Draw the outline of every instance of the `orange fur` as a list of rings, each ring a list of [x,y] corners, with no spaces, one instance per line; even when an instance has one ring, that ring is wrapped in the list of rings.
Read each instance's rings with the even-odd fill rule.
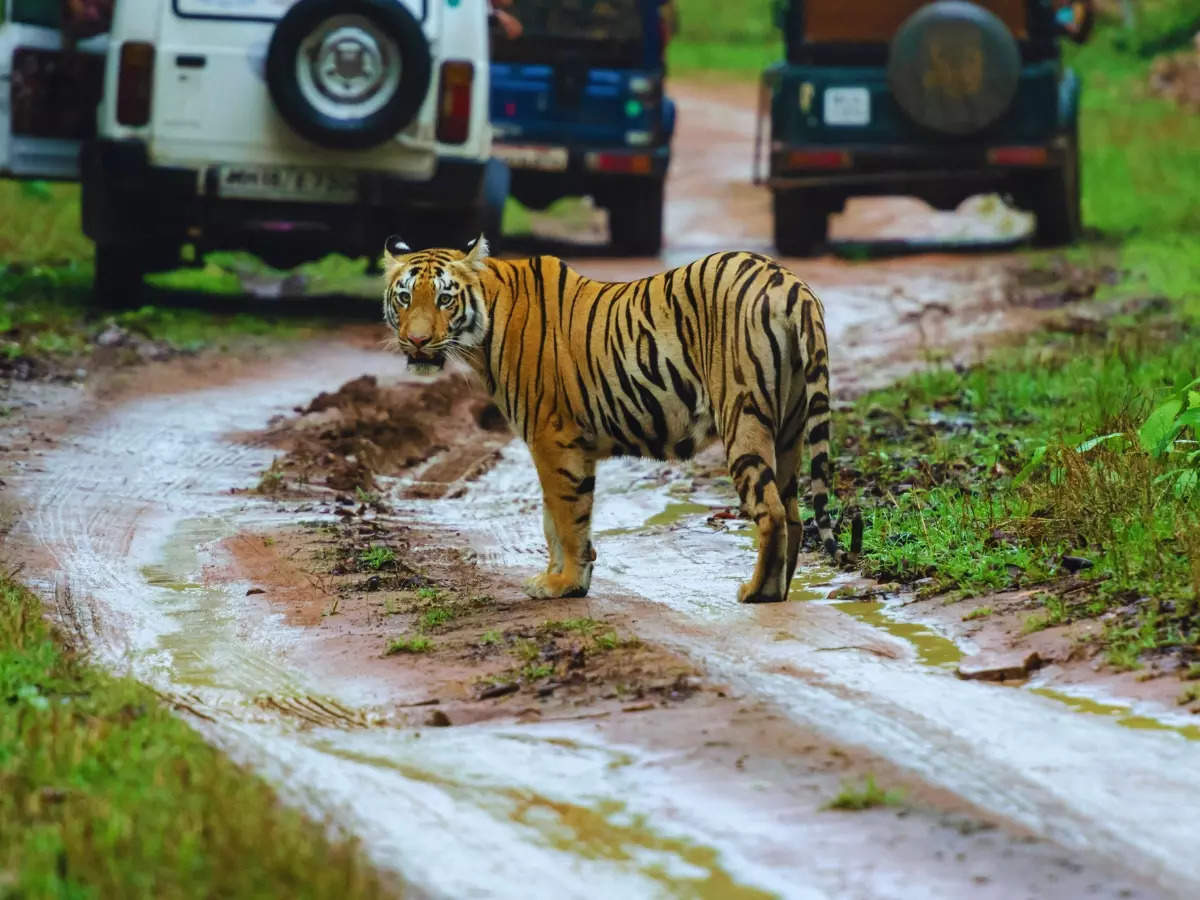
[[[512,261],[490,260],[482,237],[467,254],[456,250],[388,253],[384,310],[398,347],[417,362],[436,365],[448,355],[460,357],[474,369],[512,426],[530,448],[543,490],[545,528],[550,560],[546,571],[526,585],[532,596],[579,596],[588,592],[595,555],[589,538],[596,461],[618,455],[687,458],[713,437],[723,441],[733,481],[760,534],[758,563],[738,598],[750,602],[785,600],[803,536],[797,484],[802,445],[810,444],[812,501],[822,542],[830,554],[841,560],[826,508],[830,488],[828,355],[821,302],[800,279],[771,259],[748,252],[717,253],[683,267],[627,283],[599,282],[583,277],[552,256]]]

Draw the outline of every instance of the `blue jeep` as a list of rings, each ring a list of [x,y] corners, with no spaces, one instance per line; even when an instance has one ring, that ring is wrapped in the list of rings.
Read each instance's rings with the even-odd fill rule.
[[[787,59],[764,72],[764,116],[769,103],[770,129],[768,184],[773,193],[775,243],[784,255],[810,255],[826,241],[828,216],[854,195],[904,194],[921,197],[938,208],[952,208],[971,194],[990,189],[1009,194],[1018,205],[1037,213],[1037,242],[1056,245],[1077,239],[1081,228],[1077,128],[1080,80],[1061,64],[1058,38],[1065,33],[1082,40],[1090,23],[1090,9],[1053,0],[792,0],[777,5],[778,20],[785,36]]]
[[[512,195],[529,207],[541,209],[563,196],[588,195],[608,211],[611,242],[618,251],[634,255],[658,255],[662,240],[663,186],[670,158],[670,143],[674,126],[674,105],[663,93],[665,29],[659,14],[664,0],[516,0],[507,10],[520,21],[523,31],[516,39],[493,35],[491,75],[491,118],[495,131],[494,155],[510,165]]]

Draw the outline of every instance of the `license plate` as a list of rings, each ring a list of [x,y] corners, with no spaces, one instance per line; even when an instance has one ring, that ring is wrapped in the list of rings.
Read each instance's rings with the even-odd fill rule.
[[[870,92],[864,87],[839,87],[824,90],[824,106],[823,111],[824,121],[826,125],[855,126],[870,124]]]
[[[224,197],[255,199],[290,200],[327,203],[355,203],[359,197],[356,173],[339,170],[260,166],[223,166],[218,171],[218,194]]]
[[[496,144],[493,147],[493,155],[514,168],[534,169],[544,171],[564,171],[568,168],[569,157],[568,150],[563,147],[526,145]]]

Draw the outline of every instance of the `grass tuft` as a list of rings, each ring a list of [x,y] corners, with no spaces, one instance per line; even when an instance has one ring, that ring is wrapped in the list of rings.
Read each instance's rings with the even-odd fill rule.
[[[841,791],[827,804],[826,809],[849,811],[859,811],[882,806],[900,806],[904,801],[904,792],[899,789],[886,790],[877,784],[873,774],[868,774],[862,783],[857,785],[850,782],[844,782]]]
[[[433,643],[428,637],[421,635],[403,636],[389,640],[386,651],[386,655],[405,654],[419,654],[432,651],[434,647]]]

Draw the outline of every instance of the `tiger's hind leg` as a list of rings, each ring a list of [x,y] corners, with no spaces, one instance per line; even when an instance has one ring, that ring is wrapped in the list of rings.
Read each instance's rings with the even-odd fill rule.
[[[797,469],[800,464],[801,446],[797,444],[786,448],[781,444],[776,447],[778,461],[779,477],[786,479],[781,490],[781,497],[784,507],[787,532],[786,563],[784,589],[787,594],[796,570],[799,552],[803,539],[803,522],[801,514],[798,490]]]
[[[798,483],[804,448],[804,429],[806,417],[807,397],[806,385],[802,379],[796,377],[789,392],[790,401],[781,432],[776,444],[779,477],[784,485],[781,490],[787,524],[786,579],[785,586],[789,591],[797,566],[798,557],[804,536],[804,528],[798,491]]]
[[[745,508],[757,526],[759,541],[759,555],[752,578],[740,586],[739,601],[748,603],[777,602],[786,599],[788,529],[785,507],[779,491],[774,468],[776,460],[774,439],[759,422],[743,416],[732,440],[727,443],[730,473]]]
[[[530,446],[543,492],[543,517],[549,557],[547,570],[525,582],[525,590],[528,595],[536,598],[585,596],[589,588],[595,555],[590,540],[591,517],[595,480],[595,462],[580,449],[564,449],[564,442],[552,438]]]

